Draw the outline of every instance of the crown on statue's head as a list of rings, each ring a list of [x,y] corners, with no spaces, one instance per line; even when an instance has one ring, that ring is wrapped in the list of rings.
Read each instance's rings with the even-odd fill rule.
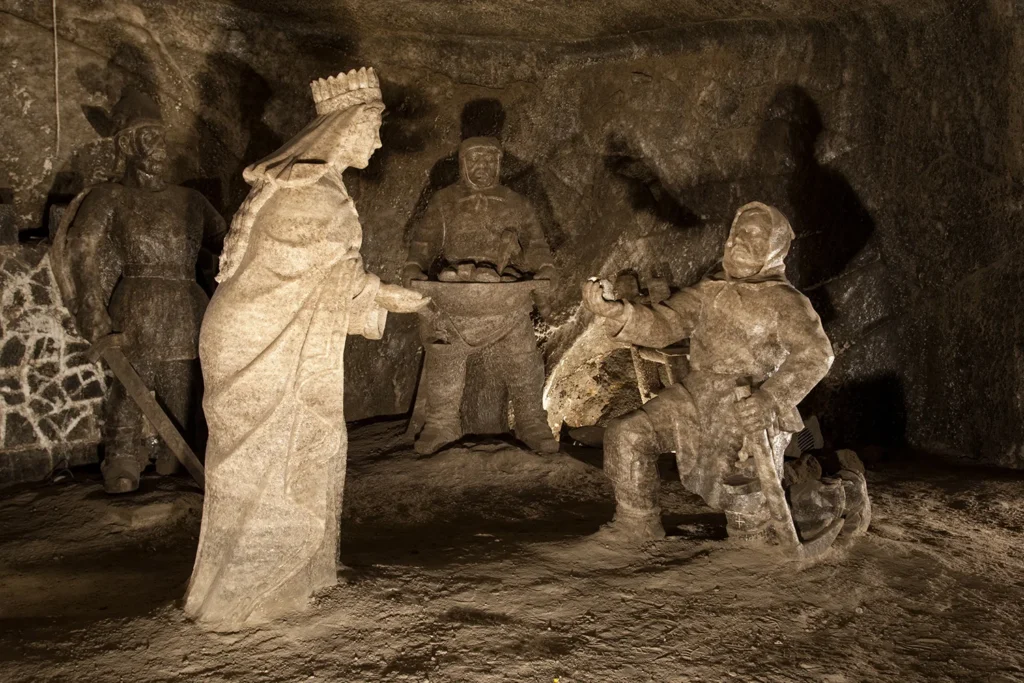
[[[310,83],[317,114],[321,115],[348,108],[355,105],[382,101],[379,79],[373,69],[364,67],[324,79],[318,79]]]

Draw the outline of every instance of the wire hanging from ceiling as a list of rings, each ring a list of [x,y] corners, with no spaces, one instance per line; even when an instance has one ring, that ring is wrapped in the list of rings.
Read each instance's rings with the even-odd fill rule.
[[[52,0],[53,42],[54,78],[54,99],[56,126],[54,158],[59,155],[60,147],[61,128],[60,107],[59,84],[59,65],[58,42],[57,13],[57,0]]]

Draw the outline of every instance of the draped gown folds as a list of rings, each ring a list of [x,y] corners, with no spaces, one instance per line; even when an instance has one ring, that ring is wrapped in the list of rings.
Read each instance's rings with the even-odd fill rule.
[[[387,314],[376,302],[380,279],[364,271],[360,251],[362,232],[356,211],[337,171],[330,170],[308,185],[279,187],[257,210],[241,263],[216,292],[207,311],[200,335],[200,353],[205,385],[204,406],[211,433],[206,456],[207,491],[198,553],[184,608],[190,616],[216,629],[231,630],[303,608],[314,591],[335,584],[340,510],[346,470],[347,436],[343,413],[343,352],[348,333],[380,339]]]

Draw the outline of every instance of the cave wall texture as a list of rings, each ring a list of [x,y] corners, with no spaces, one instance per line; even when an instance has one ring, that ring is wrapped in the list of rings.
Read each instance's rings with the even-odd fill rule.
[[[0,199],[14,204],[23,239],[46,235],[46,207],[113,173],[108,111],[127,82],[157,94],[173,132],[176,180],[199,189],[229,217],[247,192],[240,171],[298,131],[314,114],[307,84],[312,79],[367,64],[379,69],[389,112],[382,131],[383,147],[366,170],[347,179],[364,223],[366,266],[387,280],[396,280],[405,256],[405,234],[434,191],[456,180],[455,149],[466,135],[497,134],[505,144],[504,183],[532,198],[549,235],[563,278],[554,320],[541,331],[554,383],[547,392],[555,419],[592,422],[628,408],[632,391],[609,350],[590,347],[589,319],[579,311],[579,283],[590,276],[670,274],[675,285],[691,284],[717,262],[734,209],[754,198],[774,204],[790,217],[798,237],[788,262],[792,280],[817,306],[838,353],[833,371],[803,407],[822,416],[826,437],[838,446],[911,446],[967,461],[1024,467],[1024,339],[1019,301],[1022,258],[1018,228],[1023,126],[1015,71],[1023,44],[1013,3],[974,1],[779,3],[769,12],[756,3],[623,2],[605,16],[596,3],[419,3],[411,10],[392,0],[340,3],[59,0],[61,147],[55,150],[50,3],[0,0],[0,118]],[[347,419],[405,413],[412,402],[419,360],[413,319],[393,315],[382,343],[353,338],[346,355]]]
[[[72,319],[56,297],[57,287],[50,268],[45,245],[30,247],[0,244],[0,306],[3,310],[3,324],[0,333],[0,484],[45,479],[55,470],[96,461],[101,405],[111,378],[86,356],[90,343],[76,336]]]

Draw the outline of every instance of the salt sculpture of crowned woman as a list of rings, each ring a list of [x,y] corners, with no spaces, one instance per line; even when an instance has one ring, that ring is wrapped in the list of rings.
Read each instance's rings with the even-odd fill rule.
[[[336,584],[340,510],[346,470],[347,436],[343,413],[343,350],[349,333],[380,340],[388,312],[413,312],[429,302],[417,292],[384,283],[364,269],[360,251],[362,232],[357,212],[341,178],[345,167],[365,168],[373,152],[380,148],[379,128],[384,107],[377,77],[372,69],[362,69],[311,83],[318,117],[275,153],[243,171],[252,189],[234,219],[221,258],[218,287],[202,323],[199,349],[205,386],[204,407],[210,430],[205,469],[207,485],[199,547],[185,602],[186,613],[210,629],[233,630],[305,608],[313,592]]]

